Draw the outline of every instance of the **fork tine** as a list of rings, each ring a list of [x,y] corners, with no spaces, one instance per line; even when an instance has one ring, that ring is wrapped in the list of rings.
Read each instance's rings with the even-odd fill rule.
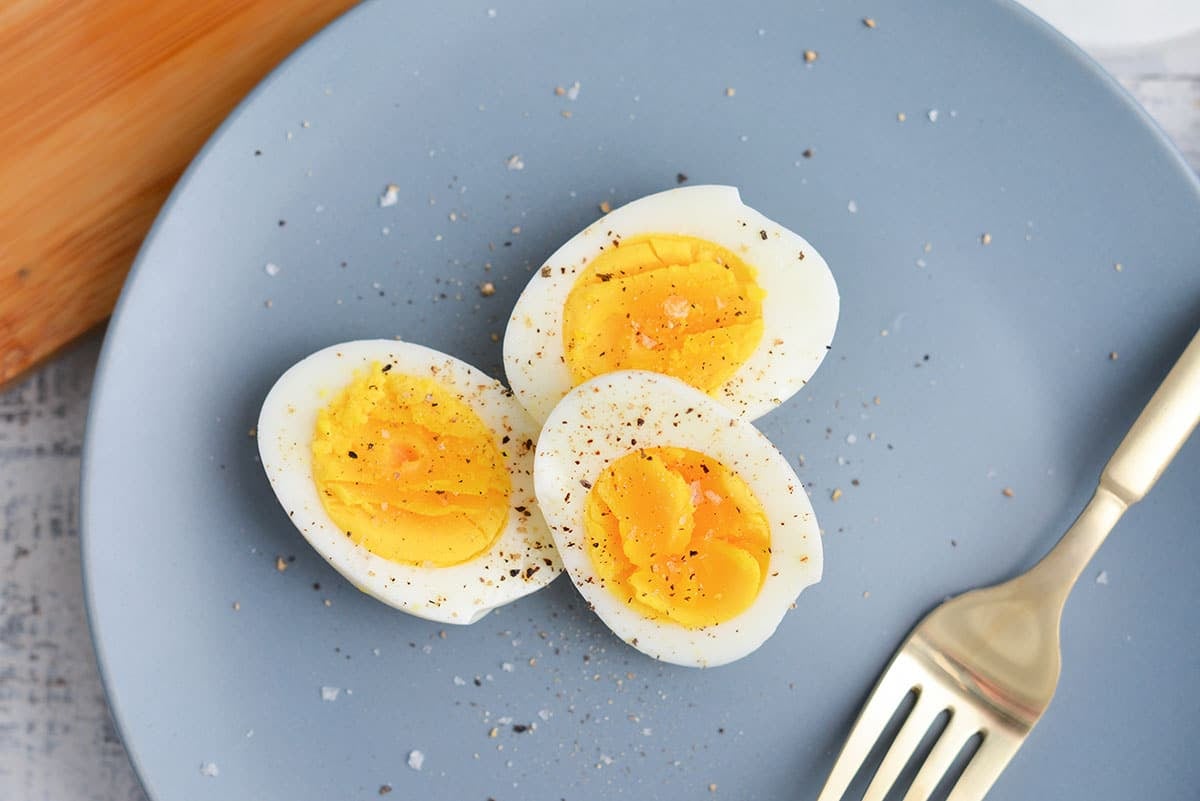
[[[904,797],[904,801],[927,801],[952,765],[966,743],[979,729],[978,725],[972,726],[965,712],[952,709],[950,719],[927,758],[922,765]]]
[[[855,722],[820,794],[817,801],[840,801],[877,740],[909,691],[916,685],[905,676],[906,670],[896,668],[901,655],[898,654],[876,685]]]
[[[911,758],[939,714],[946,708],[945,699],[930,686],[919,690],[916,702],[881,762],[864,795],[863,801],[882,801],[894,785],[899,775]]]
[[[1015,736],[1003,730],[993,728],[984,731],[984,739],[963,772],[946,801],[981,801],[1024,741],[1022,737]]]

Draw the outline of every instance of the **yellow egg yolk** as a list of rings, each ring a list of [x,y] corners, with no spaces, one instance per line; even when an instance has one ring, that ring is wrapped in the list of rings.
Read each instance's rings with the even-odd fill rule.
[[[767,574],[770,557],[770,529],[766,514],[750,488],[738,475],[717,460],[693,450],[661,446],[632,452],[612,462],[598,477],[585,502],[585,531],[588,551],[597,574],[622,601],[651,618],[670,620],[690,629],[727,621],[751,607]]]
[[[762,301],[765,293],[757,283],[755,270],[729,250],[702,238],[669,234],[651,234],[615,241],[590,263],[575,283],[563,307],[564,356],[575,386],[600,374],[626,369],[641,369],[672,375],[709,394],[725,383],[752,354],[763,336]]]
[[[382,558],[411,565],[447,566],[462,563],[489,549],[507,523],[512,480],[494,435],[473,410],[434,379],[397,373],[377,363],[359,375],[319,413],[312,446],[313,476],[326,513],[351,539]]]

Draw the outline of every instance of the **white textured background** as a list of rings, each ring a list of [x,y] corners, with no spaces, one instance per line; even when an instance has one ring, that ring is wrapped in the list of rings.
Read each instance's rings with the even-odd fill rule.
[[[99,331],[0,396],[0,801],[140,801],[144,799],[108,714],[87,629],[80,575],[78,531],[79,459],[87,404],[100,340]],[[1193,168],[1200,169],[1200,32],[1167,42],[1130,49],[1092,49],[1093,53],[1139,100],[1183,150]]]

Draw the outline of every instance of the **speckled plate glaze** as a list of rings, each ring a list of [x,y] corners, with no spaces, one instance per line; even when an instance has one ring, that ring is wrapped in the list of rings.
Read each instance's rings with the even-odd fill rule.
[[[338,22],[275,72],[214,137],[176,190],[142,251],[107,337],[87,435],[82,514],[87,595],[100,662],[117,723],[152,799],[372,799],[387,785],[402,799],[773,799],[814,797],[866,692],[909,627],[943,596],[1015,574],[1047,549],[1085,501],[1102,464],[1200,320],[1200,186],[1135,104],[1070,44],[1009,2],[659,2],[597,5],[571,0],[556,4],[368,3]],[[440,348],[499,376],[503,323],[531,271],[608,203],[615,205],[683,181],[737,185],[747,203],[810,239],[834,269],[843,309],[833,352],[805,390],[759,422],[808,482],[824,531],[825,573],[764,647],[743,661],[707,672],[658,664],[614,639],[563,580],[466,628],[449,628],[403,615],[355,591],[309,549],[273,498],[249,432],[267,390],[287,365],[343,339],[396,336]],[[1200,705],[1199,444],[1190,443],[1147,501],[1122,522],[1067,605],[1059,696],[989,798],[1184,798],[1200,784]],[[394,182],[397,203],[379,203]]]

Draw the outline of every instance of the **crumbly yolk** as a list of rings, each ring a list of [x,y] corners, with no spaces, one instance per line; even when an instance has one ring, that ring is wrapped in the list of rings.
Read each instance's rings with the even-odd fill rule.
[[[661,446],[632,452],[612,462],[601,474],[590,491],[585,504],[586,546],[597,574],[622,601],[652,618],[669,620],[688,628],[698,628],[726,621],[749,609],[763,584],[770,559],[770,529],[763,507],[744,480],[720,462],[694,450]]]
[[[312,445],[313,474],[321,500],[329,516],[351,539],[382,558],[405,564],[447,566],[465,562],[490,548],[507,523],[511,478],[493,433],[467,404],[430,378],[401,374],[377,363],[359,375],[319,413]]]
[[[763,336],[762,300],[766,293],[757,284],[755,270],[726,248],[697,237],[668,234],[650,234],[617,241],[592,260],[573,286],[563,308],[563,331],[566,362],[575,385],[598,375],[622,369],[642,369],[671,375],[709,393],[723,385],[752,354]]]

